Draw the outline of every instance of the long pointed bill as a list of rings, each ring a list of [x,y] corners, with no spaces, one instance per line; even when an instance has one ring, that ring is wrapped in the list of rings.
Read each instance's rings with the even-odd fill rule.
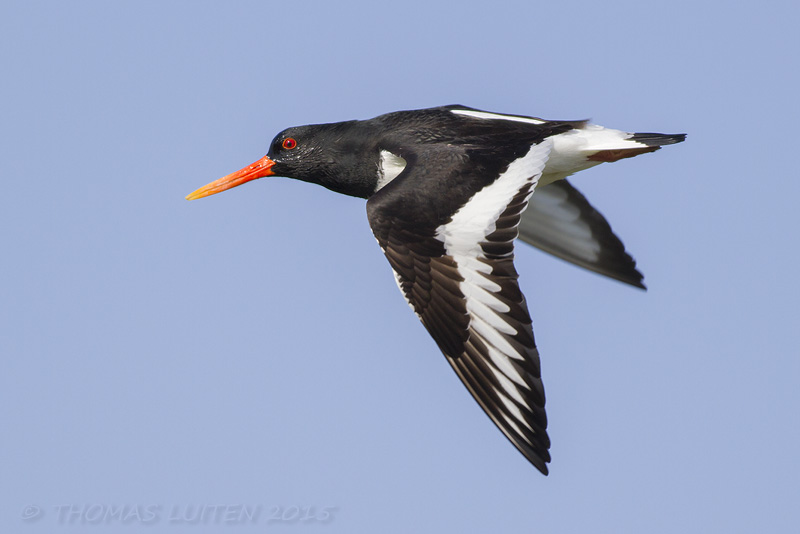
[[[185,197],[188,200],[193,200],[215,194],[259,178],[274,175],[270,168],[276,163],[265,155],[263,158],[252,164],[242,169],[217,180],[198,189]]]

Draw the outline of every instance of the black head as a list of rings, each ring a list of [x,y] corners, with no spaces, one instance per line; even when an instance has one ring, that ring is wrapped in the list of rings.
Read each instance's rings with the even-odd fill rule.
[[[288,128],[277,135],[273,140],[266,157],[238,171],[200,188],[185,198],[191,200],[220,192],[258,178],[269,176],[281,176],[318,184],[340,193],[366,198],[375,191],[378,173],[379,151],[377,142],[361,121],[351,121],[339,123],[312,125]]]

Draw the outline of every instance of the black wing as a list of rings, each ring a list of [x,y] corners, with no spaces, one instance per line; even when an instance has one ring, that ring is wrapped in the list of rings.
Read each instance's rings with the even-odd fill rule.
[[[519,228],[521,240],[569,262],[625,283],[644,289],[643,276],[636,268],[636,262],[626,251],[622,242],[614,233],[606,220],[586,199],[583,195],[566,180],[560,180],[538,188],[528,207],[522,216]]]
[[[409,164],[397,178],[371,197],[367,204],[370,225],[393,270],[401,291],[471,394],[512,443],[545,475],[550,461],[544,390],[541,379],[539,355],[535,345],[529,312],[517,282],[518,276],[513,264],[513,244],[522,213],[549,154],[550,141],[540,141],[496,167],[497,154],[452,153],[444,157],[408,158]],[[477,169],[484,175],[476,178]]]

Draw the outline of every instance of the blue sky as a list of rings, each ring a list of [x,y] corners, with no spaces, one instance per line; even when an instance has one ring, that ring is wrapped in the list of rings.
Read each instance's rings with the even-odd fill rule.
[[[675,2],[478,3],[268,2],[5,3],[0,9],[2,226],[0,373],[3,437],[0,443],[0,531],[11,532],[83,531],[98,521],[115,531],[205,532],[236,525],[248,530],[349,532],[786,532],[798,527],[800,402],[797,170],[798,8],[792,3]],[[207,199],[186,203],[185,194],[264,155],[273,135],[287,126],[371,117],[384,112],[451,104],[557,119],[583,119],[630,131],[687,132],[687,143],[582,173],[572,182],[605,214],[645,273],[646,293],[585,272],[520,245],[516,258],[543,362],[553,459],[550,477],[543,477],[511,446],[470,397],[400,295],[366,222],[364,203],[305,183],[268,178]]]

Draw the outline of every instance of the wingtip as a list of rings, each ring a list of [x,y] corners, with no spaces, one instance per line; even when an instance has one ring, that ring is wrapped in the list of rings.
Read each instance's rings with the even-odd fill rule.
[[[512,442],[534,468],[538,470],[542,475],[547,476],[549,475],[549,470],[548,463],[552,460],[548,449],[541,450],[534,450],[524,446],[520,447],[517,443],[512,440]],[[548,440],[548,447],[549,449],[549,438]]]
[[[622,275],[618,276],[613,273],[609,274],[609,273],[595,271],[595,273],[604,276],[614,279],[617,281],[643,291],[646,292],[648,288],[643,282],[643,278],[637,269],[634,273],[640,276],[638,278],[634,276],[626,275]]]

